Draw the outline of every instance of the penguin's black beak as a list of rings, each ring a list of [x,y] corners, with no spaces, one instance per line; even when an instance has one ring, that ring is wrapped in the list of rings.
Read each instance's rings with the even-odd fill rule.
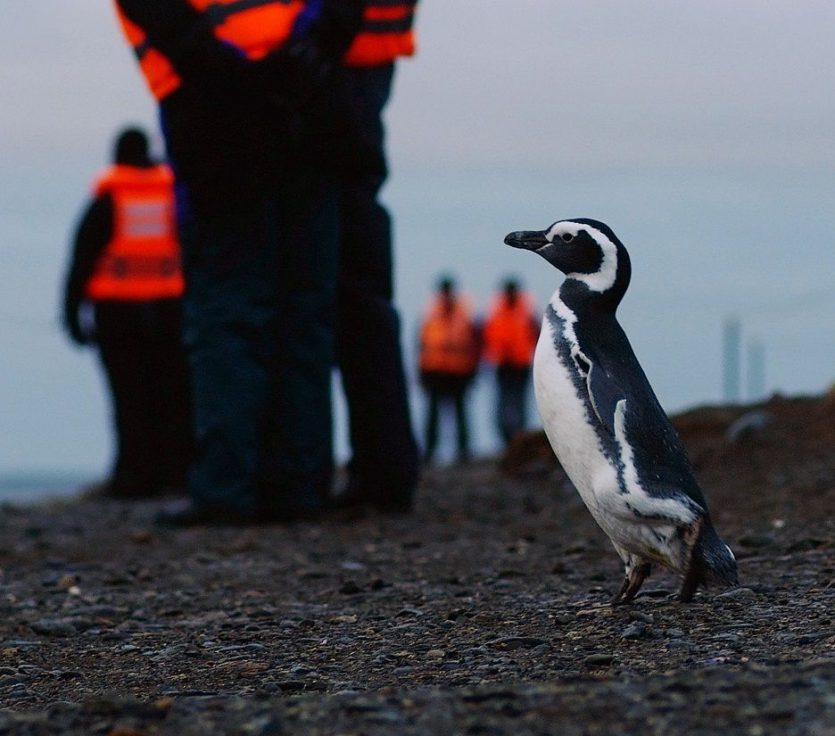
[[[517,231],[507,235],[504,240],[505,244],[509,245],[516,248],[531,250],[537,250],[549,244],[549,242],[546,237],[546,231]]]

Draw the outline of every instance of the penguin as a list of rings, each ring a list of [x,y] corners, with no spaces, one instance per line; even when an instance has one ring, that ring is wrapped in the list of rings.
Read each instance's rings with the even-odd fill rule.
[[[512,232],[504,238],[507,245],[536,252],[566,276],[546,307],[533,363],[535,398],[548,440],[560,462],[594,518],[612,542],[625,567],[624,581],[611,603],[627,603],[634,598],[656,563],[680,575],[679,601],[689,602],[700,585],[738,586],[736,561],[731,550],[719,537],[711,521],[708,504],[692,472],[685,448],[655,395],[615,314],[631,280],[631,262],[625,247],[606,224],[587,218],[558,221],[545,230]]]

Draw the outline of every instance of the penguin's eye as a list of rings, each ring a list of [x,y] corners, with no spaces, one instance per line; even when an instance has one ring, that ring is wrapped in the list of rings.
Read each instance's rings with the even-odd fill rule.
[[[572,241],[574,237],[571,233],[565,233],[561,235],[561,238],[563,242],[567,243]]]

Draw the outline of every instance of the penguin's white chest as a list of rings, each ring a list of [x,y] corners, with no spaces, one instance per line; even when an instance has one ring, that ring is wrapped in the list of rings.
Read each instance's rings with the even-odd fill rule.
[[[624,559],[631,553],[647,559],[654,559],[673,568],[680,567],[679,550],[669,547],[677,526],[691,523],[695,517],[692,510],[675,498],[651,498],[638,481],[633,460],[633,452],[624,435],[622,408],[615,415],[615,436],[607,454],[600,436],[600,424],[591,407],[587,386],[577,367],[574,356],[579,350],[574,331],[574,314],[556,299],[551,304],[557,319],[545,318],[535,352],[533,371],[536,401],[547,437],[559,461],[597,523],[612,541]]]
[[[605,529],[609,526],[604,518],[609,501],[606,497],[618,490],[617,470],[604,452],[588,412],[588,405],[576,383],[576,370],[569,358],[572,347],[570,337],[545,318],[535,352],[533,371],[536,401],[546,434],[562,466],[597,521]]]

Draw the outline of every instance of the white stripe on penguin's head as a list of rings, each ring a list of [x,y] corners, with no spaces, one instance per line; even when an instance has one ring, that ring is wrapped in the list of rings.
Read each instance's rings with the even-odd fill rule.
[[[551,242],[541,250],[553,249],[554,254],[563,245],[577,247],[575,241],[582,234],[591,239],[596,245],[599,250],[599,265],[595,271],[583,271],[577,270],[566,273],[566,278],[578,280],[583,283],[593,292],[602,293],[609,290],[615,283],[617,277],[618,263],[618,252],[615,243],[605,234],[596,228],[588,224],[567,220],[556,222],[547,232],[545,237]]]

